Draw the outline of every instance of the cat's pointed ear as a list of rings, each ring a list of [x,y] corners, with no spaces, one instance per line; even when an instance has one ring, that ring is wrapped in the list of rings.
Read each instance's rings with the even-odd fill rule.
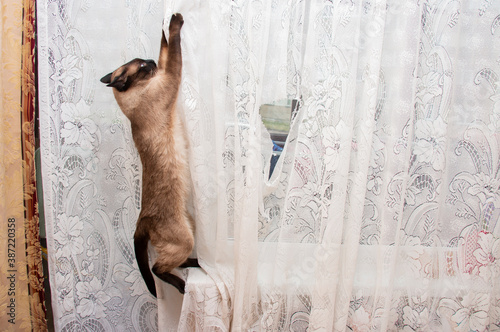
[[[111,81],[112,73],[110,73],[106,75],[100,79],[101,82],[105,84],[107,84],[111,83]]]

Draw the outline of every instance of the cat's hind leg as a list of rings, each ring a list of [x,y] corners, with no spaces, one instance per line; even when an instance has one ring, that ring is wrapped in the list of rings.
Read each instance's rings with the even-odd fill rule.
[[[185,294],[185,281],[181,278],[169,272],[159,272],[160,268],[156,265],[154,265],[152,270],[155,275],[159,278],[165,282],[170,284],[176,288],[181,294]]]
[[[156,263],[152,269],[153,273],[159,278],[165,282],[170,284],[176,288],[181,294],[185,294],[185,281],[179,277],[169,272],[161,272],[161,266]],[[188,258],[184,263],[179,266],[181,268],[200,267],[197,258]]]
[[[198,262],[198,259],[196,258],[188,258],[184,263],[179,266],[182,268],[187,268],[194,267],[198,268],[201,267]]]
[[[185,281],[179,277],[169,272],[161,272],[161,269],[159,265],[155,264],[152,269],[153,273],[159,278],[175,287],[181,294],[185,294]],[[179,266],[181,268],[200,267],[197,258],[188,258],[184,263]]]
[[[173,269],[178,267],[187,261],[190,254],[193,248],[193,239],[186,236],[183,241],[175,243],[170,242],[158,244],[158,239],[152,242],[155,247],[157,254],[156,262],[153,266],[152,270],[155,275],[162,280],[174,286],[184,295],[184,290],[185,282],[179,277],[171,273]]]

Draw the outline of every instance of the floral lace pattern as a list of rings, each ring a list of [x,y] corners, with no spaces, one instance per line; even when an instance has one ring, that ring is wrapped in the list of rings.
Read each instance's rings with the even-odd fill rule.
[[[490,1],[446,0],[404,1],[212,1],[166,2],[165,18],[176,12],[183,13],[183,78],[178,104],[189,139],[198,260],[204,269],[184,271],[187,284],[177,328],[182,331],[370,330],[443,331],[491,331],[500,328],[500,295],[494,286],[500,271],[499,190],[500,70],[498,61],[500,6]],[[140,208],[140,166],[126,122],[108,91],[98,89],[98,78],[132,57],[154,58],[157,32],[152,26],[160,9],[157,1],[147,4],[130,1],[112,9],[120,20],[108,24],[124,28],[106,43],[115,44],[104,56],[101,39],[77,25],[110,12],[106,4],[51,2],[41,8],[41,54],[50,60],[41,71],[42,138],[49,217],[51,273],[59,329],[134,330],[176,329],[174,321],[169,326],[162,311],[156,321],[156,304],[146,290],[135,265],[131,241],[135,219]],[[272,144],[259,116],[259,105],[281,99],[298,99],[300,107],[293,119],[285,147],[271,177],[268,170]],[[160,304],[168,304],[169,298],[159,298]]]
[[[50,275],[55,329],[59,331],[157,331],[157,303],[147,290],[137,267],[133,250],[132,237],[140,207],[140,161],[132,141],[129,124],[114,101],[111,91],[99,82],[99,78],[118,67],[131,57],[151,57],[159,50],[162,15],[160,1],[116,3],[96,3],[85,1],[51,1],[38,4],[40,118],[42,161]],[[106,42],[102,39],[107,33]]]
[[[223,71],[213,71],[214,91],[203,86],[204,68],[185,67],[181,97],[192,145],[192,174],[195,185],[195,205],[200,222],[198,252],[208,273],[202,288],[184,298],[179,328],[190,330],[345,330],[482,331],[499,329],[499,298],[493,287],[498,271],[498,146],[496,96],[498,82],[496,56],[488,47],[499,48],[495,35],[500,6],[483,7],[469,1],[337,1],[270,3],[233,1],[230,7],[212,0],[200,8],[190,6],[192,20],[198,20],[202,11],[206,16],[199,22],[209,31],[217,31],[218,41],[197,35],[199,28],[185,25],[185,53],[191,63],[210,63]],[[286,146],[271,178],[267,181],[267,139],[257,114],[259,104],[270,102],[274,98],[300,99],[300,111],[293,120]],[[464,44],[462,33],[475,38],[475,46]],[[194,44],[204,49],[203,60],[195,54]],[[473,54],[480,57],[475,66],[466,65]],[[186,6],[174,3],[172,11],[182,11]],[[215,188],[217,196],[206,194],[206,188]],[[197,287],[201,286],[197,278],[188,279]],[[223,204],[217,209],[217,197]]]

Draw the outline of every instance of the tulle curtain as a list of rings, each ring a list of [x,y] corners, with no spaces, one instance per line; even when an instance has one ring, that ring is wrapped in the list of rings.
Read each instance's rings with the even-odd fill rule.
[[[116,104],[111,90],[99,82],[100,78],[133,57],[156,58],[159,50],[164,8],[162,1],[75,1],[38,2],[37,9],[41,154],[50,281],[55,330],[60,331],[157,331],[157,303],[147,290],[136,265],[132,242],[132,236],[140,207],[140,175],[141,165],[131,137],[130,125]]]
[[[198,254],[208,277],[195,270],[188,271],[188,293],[184,298],[178,330],[260,330],[264,331],[353,330],[485,331],[499,329],[499,260],[500,256],[499,195],[498,66],[500,6],[491,2],[461,1],[242,1],[172,2],[164,17],[175,11],[184,12],[183,49],[185,64],[180,102],[191,141],[191,160],[197,224]],[[300,109],[291,121],[291,129],[283,152],[269,179],[269,163],[272,144],[259,116],[259,106],[285,99],[299,101]]]
[[[0,295],[0,329],[7,331],[46,331],[46,315],[44,299],[43,274],[39,233],[38,208],[35,173],[35,50],[35,2],[30,0],[22,1],[3,1],[0,11],[2,25],[0,31],[0,64],[1,68],[0,81],[0,175],[1,179],[0,192],[0,214],[1,222],[0,241],[2,245],[0,249],[0,283],[2,291]]]
[[[39,4],[40,91],[43,174],[53,304],[57,329],[206,331],[351,330],[486,331],[500,328],[500,300],[499,151],[500,116],[498,106],[500,5],[489,1],[428,0],[424,1],[199,1],[56,2]],[[186,20],[182,30],[183,78],[178,104],[190,142],[190,160],[198,257],[203,269],[188,269],[181,274],[188,280],[184,298],[160,281],[158,302],[149,295],[135,265],[131,241],[140,201],[140,162],[134,148],[128,122],[114,102],[111,91],[100,84],[98,78],[134,57],[157,58],[162,21],[174,12],[181,12]],[[296,100],[300,108],[294,113],[283,153],[270,175],[270,162],[273,144],[259,114],[260,106],[282,100]]]

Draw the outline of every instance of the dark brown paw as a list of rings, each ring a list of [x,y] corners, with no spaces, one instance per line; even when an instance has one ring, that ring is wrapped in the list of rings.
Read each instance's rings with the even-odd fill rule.
[[[180,31],[181,28],[184,23],[183,16],[179,13],[177,13],[172,15],[169,28],[169,31]]]
[[[153,273],[158,277],[165,282],[170,284],[176,288],[181,294],[185,294],[185,281],[179,277],[168,272],[162,272],[164,273],[159,272],[159,266],[155,264],[152,269]]]

